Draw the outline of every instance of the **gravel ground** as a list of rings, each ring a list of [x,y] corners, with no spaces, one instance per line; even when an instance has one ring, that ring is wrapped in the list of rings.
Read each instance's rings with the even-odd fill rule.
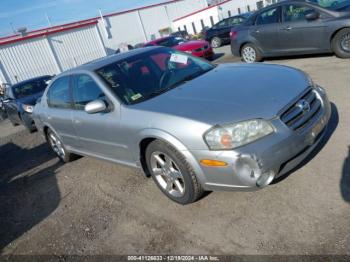
[[[341,60],[331,56],[316,56],[291,59],[270,60],[266,62],[293,66],[308,72],[316,82],[325,87],[333,104],[332,122],[326,140],[300,168],[284,179],[258,192],[213,192],[194,204],[181,206],[169,201],[157,188],[151,179],[147,179],[136,170],[86,157],[81,158],[71,163],[63,165],[57,160],[38,133],[30,134],[21,127],[12,127],[7,121],[0,123],[0,243],[1,254],[200,254],[350,254],[350,146],[350,117],[350,87],[349,60]],[[227,46],[216,51],[227,55],[218,55],[216,62],[239,61],[230,55]]]

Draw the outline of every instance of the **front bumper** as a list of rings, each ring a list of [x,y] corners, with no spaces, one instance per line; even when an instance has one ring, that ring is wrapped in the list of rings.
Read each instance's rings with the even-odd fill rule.
[[[23,112],[21,115],[21,119],[24,126],[25,126],[29,129],[34,129],[35,127],[35,125],[33,117],[31,113]]]
[[[321,109],[317,115],[313,117],[308,126],[301,131],[295,131],[290,128],[278,117],[271,120],[275,128],[275,132],[272,134],[245,146],[233,150],[221,151],[199,150],[192,150],[190,152],[197,163],[204,159],[210,159],[223,161],[229,164],[224,167],[212,167],[200,165],[196,165],[199,178],[204,188],[211,191],[220,190],[245,190],[249,191],[258,189],[270,183],[274,179],[292,170],[306,158],[322,139],[326,131],[331,114],[331,106],[326,95],[319,94],[319,98],[322,103]],[[263,183],[251,178],[248,173],[241,170],[243,165],[254,166],[254,170],[258,170],[264,176]],[[317,127],[317,134],[314,133]]]

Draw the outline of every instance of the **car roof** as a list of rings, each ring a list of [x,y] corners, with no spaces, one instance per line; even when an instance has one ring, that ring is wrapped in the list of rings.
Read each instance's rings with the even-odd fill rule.
[[[153,40],[146,43],[147,44],[155,44],[159,42],[159,41],[166,40],[170,38],[174,38],[175,37],[171,35],[169,36],[163,37],[156,39]]]
[[[74,68],[68,70],[59,75],[59,76],[68,75],[73,73],[76,71],[94,71],[100,68],[115,62],[121,61],[140,54],[146,53],[153,50],[158,49],[163,49],[166,47],[152,46],[150,47],[144,47],[136,49],[135,49],[125,52],[111,55],[98,59],[92,61]]]
[[[339,15],[339,12],[330,10],[322,7],[319,5],[315,3],[304,0],[281,0],[275,4],[269,5],[253,13],[251,17],[255,17],[256,15],[261,13],[265,11],[275,7],[282,6],[288,4],[298,4],[302,3],[311,7],[313,7],[327,13],[332,15],[335,16]]]
[[[49,75],[43,75],[45,76],[41,76],[25,80],[17,83],[11,86],[11,88],[19,86],[25,84],[35,81],[40,80],[44,78],[49,78],[49,77],[53,78],[53,76]]]

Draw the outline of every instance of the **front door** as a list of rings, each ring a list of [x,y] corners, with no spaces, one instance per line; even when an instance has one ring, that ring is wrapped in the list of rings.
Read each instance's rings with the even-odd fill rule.
[[[282,22],[279,27],[279,40],[281,47],[281,51],[287,54],[291,53],[295,53],[314,52],[320,50],[325,49],[327,45],[325,45],[325,24],[323,21],[322,14],[320,18],[313,20],[308,20],[304,17],[308,14],[317,11],[314,9],[306,5],[300,4],[285,4],[283,8]]]
[[[81,146],[80,150],[87,153],[95,156],[123,162],[132,162],[131,154],[126,142],[128,140],[122,135],[126,133],[121,131],[123,128],[120,123],[120,107],[113,105],[93,78],[91,75],[83,74],[73,75],[72,90],[74,105],[74,109],[72,113],[73,124],[80,141]],[[88,114],[84,109],[86,104],[98,99],[102,100],[106,103],[108,110],[105,112],[101,112],[93,114]]]

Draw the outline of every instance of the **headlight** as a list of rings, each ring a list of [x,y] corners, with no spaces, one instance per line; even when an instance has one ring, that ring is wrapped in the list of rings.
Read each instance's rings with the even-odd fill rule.
[[[27,105],[23,104],[22,106],[23,110],[27,112],[28,113],[32,113],[33,111],[34,106],[32,105]]]
[[[270,134],[274,132],[274,130],[270,123],[264,120],[260,119],[253,120],[245,121],[223,126],[218,126],[211,129],[204,134],[204,139],[208,146],[212,150],[220,150],[231,149],[247,144]]]
[[[326,93],[325,89],[320,86],[319,87],[316,83],[314,86],[314,87],[317,92],[321,95],[323,96],[327,94]]]
[[[306,76],[308,80],[308,85],[312,87],[316,86],[315,85],[311,77],[309,77],[311,76],[305,73]]]

